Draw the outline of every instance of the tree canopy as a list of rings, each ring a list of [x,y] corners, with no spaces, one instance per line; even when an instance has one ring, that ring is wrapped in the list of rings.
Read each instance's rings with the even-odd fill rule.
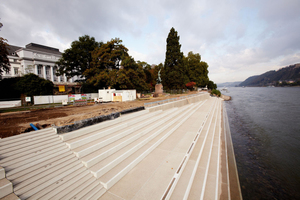
[[[164,67],[162,71],[162,80],[164,88],[169,89],[181,89],[185,87],[185,84],[189,82],[185,66],[183,62],[183,54],[180,50],[181,46],[179,42],[180,37],[173,27],[172,27],[168,35],[166,42],[167,42],[166,51],[166,55]]]
[[[16,83],[16,87],[19,92],[28,96],[41,95],[46,95],[53,94],[53,91],[54,85],[50,80],[46,80],[37,76],[37,75],[30,73],[31,74],[27,74],[20,78],[20,80]]]
[[[102,43],[100,42],[95,41],[95,38],[87,35],[82,36],[78,38],[80,39],[72,42],[71,47],[71,48],[65,50],[65,51],[62,55],[61,59],[55,64],[58,65],[58,69],[57,73],[58,75],[62,75],[64,74],[69,78],[76,76],[83,78],[83,74],[86,70],[90,68],[92,60],[92,56],[91,54],[94,49],[100,47]]]
[[[187,57],[185,57],[185,63],[187,67],[187,74],[191,82],[195,82],[197,87],[205,87],[208,83],[209,80],[208,75],[208,66],[206,62],[201,61],[201,57],[199,53],[194,54],[192,51],[190,52],[189,52]]]
[[[0,38],[0,80],[2,76],[3,71],[4,72],[8,72],[9,71],[9,67],[10,65],[9,60],[7,56],[9,55],[7,48],[8,48],[7,40],[1,37]],[[0,29],[1,29],[3,25],[0,21]]]
[[[128,53],[128,49],[124,46],[119,38],[116,38],[111,40],[97,48],[92,52],[92,58],[91,67],[83,73],[87,80],[88,83],[99,88],[110,86],[117,89],[135,89],[139,91],[147,90],[148,88],[146,81],[146,75],[144,72],[143,66],[140,62],[136,62]]]

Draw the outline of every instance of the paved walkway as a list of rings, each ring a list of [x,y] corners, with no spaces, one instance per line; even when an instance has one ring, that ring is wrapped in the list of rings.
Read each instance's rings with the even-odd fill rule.
[[[208,96],[201,101],[187,101],[186,105],[179,103],[179,107],[173,106],[165,111],[156,108],[125,115],[119,118],[58,136],[52,129],[28,133],[0,140],[0,165],[5,169],[7,179],[13,183],[14,193],[22,199],[152,199],[235,199],[240,197],[238,181],[230,182],[232,173],[236,171],[228,169],[227,145],[222,123],[222,99]]]

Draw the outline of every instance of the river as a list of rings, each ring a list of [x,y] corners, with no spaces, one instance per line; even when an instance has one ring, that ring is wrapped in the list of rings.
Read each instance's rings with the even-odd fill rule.
[[[235,87],[237,88],[228,88],[228,92],[223,93],[232,97],[232,101],[226,101],[225,104],[228,116],[239,176],[243,199],[300,199],[300,87],[270,88],[251,87],[247,88]]]

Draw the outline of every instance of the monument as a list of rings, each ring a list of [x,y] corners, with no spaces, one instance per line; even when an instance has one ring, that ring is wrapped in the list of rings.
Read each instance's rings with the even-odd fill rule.
[[[161,69],[160,69],[158,73],[158,75],[157,82],[155,86],[155,90],[154,97],[155,97],[159,96],[163,94],[163,87],[160,73]]]

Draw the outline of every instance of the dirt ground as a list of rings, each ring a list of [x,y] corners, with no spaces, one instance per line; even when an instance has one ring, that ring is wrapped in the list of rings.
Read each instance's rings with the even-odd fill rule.
[[[127,102],[117,102],[98,104],[94,104],[83,106],[69,106],[54,108],[36,110],[28,111],[24,111],[9,113],[0,113],[0,137],[2,138],[20,134],[26,132],[31,131],[32,129],[29,124],[31,123],[35,124],[38,123],[45,128],[52,125],[61,126],[71,124],[77,121],[101,115],[105,115],[109,114],[113,112],[117,112],[128,109],[142,106],[146,103],[167,99],[176,97],[190,95],[198,92],[190,92],[187,94],[181,94],[165,96],[154,98],[147,100],[138,100]]]

